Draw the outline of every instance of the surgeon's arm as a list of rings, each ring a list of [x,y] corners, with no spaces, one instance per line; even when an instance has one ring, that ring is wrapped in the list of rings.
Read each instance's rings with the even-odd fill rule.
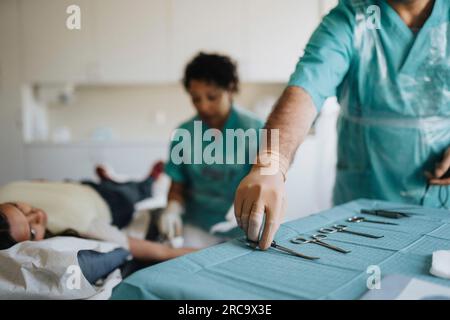
[[[269,139],[268,147],[261,152],[265,156],[264,161],[258,160],[247,177],[243,179],[236,192],[235,203],[235,214],[239,225],[246,233],[250,240],[259,241],[259,247],[264,250],[269,248],[274,236],[280,225],[284,214],[284,184],[287,171],[292,162],[296,151],[307,135],[317,114],[313,100],[307,92],[300,87],[288,87],[279,100],[266,125],[266,129],[279,129],[279,151],[272,150],[271,145],[272,139]],[[278,168],[273,174],[267,175],[264,171],[268,166]],[[260,238],[261,227],[265,228]],[[264,215],[266,218],[262,227]]]
[[[270,116],[266,125],[266,129],[279,129],[280,141],[280,153],[289,161],[289,165],[293,160],[295,153],[300,145],[304,140],[311,128],[314,120],[317,115],[317,110],[309,94],[303,88],[291,86],[287,88],[282,95],[274,110]]]

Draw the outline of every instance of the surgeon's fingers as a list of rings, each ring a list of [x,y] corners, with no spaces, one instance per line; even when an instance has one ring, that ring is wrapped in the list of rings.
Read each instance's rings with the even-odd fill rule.
[[[242,221],[241,217],[244,198],[243,192],[239,189],[236,192],[234,203],[234,208],[236,220],[238,224],[239,227],[242,228]]]
[[[447,179],[432,179],[428,182],[432,185],[442,186],[446,186],[450,185],[450,178],[445,178]]]
[[[258,199],[255,203],[254,201],[251,211],[249,219],[249,224],[248,228],[247,233],[248,238],[253,241],[259,242],[260,230],[261,230],[264,217],[265,206],[264,203],[259,200]]]
[[[241,218],[242,228],[244,232],[248,235],[248,231],[249,223],[250,216],[253,204],[253,200],[254,201],[252,197],[247,197],[244,201],[242,208]]]
[[[175,232],[174,237],[179,237],[181,236],[183,231],[182,232],[183,225],[182,227],[182,222],[180,221],[176,221],[174,226],[174,230]]]
[[[447,152],[442,162],[437,165],[435,171],[435,177],[438,178],[442,178],[450,169],[450,153],[448,152]]]
[[[161,218],[158,222],[158,230],[161,235],[167,236],[167,231],[165,221],[164,222]]]
[[[437,177],[433,174],[429,172],[425,172],[425,175],[428,180],[428,183],[432,185],[441,186],[443,186],[450,185],[450,177],[444,178],[439,178]]]
[[[429,176],[429,183],[433,185],[438,185],[443,186],[450,185],[450,176],[445,175],[450,171],[450,147],[446,152],[442,161],[442,162],[437,165],[434,174],[434,176]]]
[[[284,208],[284,204],[282,199],[275,199],[271,205],[266,207],[266,211],[264,228],[261,239],[260,238],[259,245],[260,249],[267,250],[271,245],[273,241],[275,235],[280,225],[280,221],[283,213]]]
[[[176,228],[174,223],[168,223],[167,228],[168,232],[167,236],[169,239],[173,239],[175,236],[175,232],[176,234],[175,228]]]

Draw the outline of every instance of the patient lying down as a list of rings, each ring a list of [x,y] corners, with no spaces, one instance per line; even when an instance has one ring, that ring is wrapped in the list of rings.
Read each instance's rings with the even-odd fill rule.
[[[53,234],[47,230],[47,222],[48,216],[43,210],[35,208],[25,203],[15,202],[0,204],[0,250],[7,249],[18,243],[26,241],[38,241],[56,236],[67,236],[78,237],[87,239],[113,241],[125,237],[125,241],[118,240],[117,244],[129,250],[131,254],[135,259],[146,262],[156,262],[170,259],[195,251],[194,249],[188,248],[172,248],[158,243],[124,236],[116,227],[105,225],[98,225],[95,229],[98,231],[96,236],[91,231],[88,235],[70,229],[65,231],[60,234]],[[101,235],[105,235],[105,240]],[[112,235],[116,232],[116,236]]]

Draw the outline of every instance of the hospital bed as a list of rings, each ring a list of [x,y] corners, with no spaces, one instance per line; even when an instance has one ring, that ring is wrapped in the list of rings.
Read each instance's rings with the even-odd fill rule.
[[[436,277],[429,274],[432,253],[437,250],[450,249],[450,214],[449,210],[427,209],[416,206],[408,206],[385,202],[366,200],[358,200],[305,218],[286,223],[280,227],[276,237],[277,243],[308,256],[320,257],[316,260],[306,260],[272,248],[265,252],[249,248],[243,239],[238,239],[219,245],[142,270],[129,277],[114,289],[112,299],[186,299],[190,300],[205,299],[234,300],[241,299],[360,299],[368,290],[368,280],[374,270],[379,270],[382,279],[389,275],[400,275],[426,281],[450,288],[450,280]],[[317,233],[321,228],[333,226],[337,224],[345,224],[350,229],[357,232],[384,236],[378,239],[362,237],[340,232],[328,235],[325,241],[332,245],[347,249],[351,253],[345,254],[314,244],[294,244],[290,240],[300,236],[308,237]],[[396,220],[397,225],[388,225],[368,223],[350,223],[347,219],[360,214],[361,209],[375,209],[401,209],[410,213],[410,217]],[[393,221],[390,219],[370,216],[369,218],[384,221]]]

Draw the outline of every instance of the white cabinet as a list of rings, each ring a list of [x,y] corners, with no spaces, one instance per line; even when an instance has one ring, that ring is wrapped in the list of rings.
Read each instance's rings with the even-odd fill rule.
[[[170,3],[166,0],[135,0],[131,1],[119,0],[94,0],[96,16],[96,41],[95,48],[101,77],[103,82],[116,82],[123,83],[144,82],[148,83],[159,82],[167,82],[173,78],[167,70],[170,65],[168,42],[169,13]]]
[[[94,57],[92,33],[93,21],[93,12],[90,0],[41,0],[37,1],[25,0],[19,0],[21,33],[20,31],[22,59],[22,79],[28,82],[84,82],[89,80],[90,70],[95,61]],[[66,26],[66,21],[69,16],[66,12],[67,7],[73,4],[78,5],[81,9],[81,30],[69,30]]]
[[[320,1],[302,0],[285,0],[281,1],[265,0],[245,0],[245,20],[243,26],[247,38],[245,42],[248,55],[248,68],[245,78],[249,81],[271,81],[287,82],[312,33],[319,23]]]
[[[24,51],[23,79],[28,82],[46,82],[104,83],[161,82],[168,81],[167,69],[168,63],[168,13],[169,3],[165,0],[135,0],[131,1],[117,0],[42,0],[36,1],[20,0],[21,20],[24,24],[21,34],[23,53]],[[67,7],[73,4],[79,5],[81,14],[81,30],[69,30],[66,26],[66,19],[70,16],[66,12]]]
[[[318,23],[325,2],[306,0],[130,0],[19,0],[21,35],[21,44],[23,55],[22,79],[27,82],[38,83],[138,83],[173,83],[179,81],[188,60],[201,50],[226,53],[238,61],[242,80],[252,82],[286,82],[311,34]],[[67,7],[74,4],[81,8],[81,30],[70,30],[65,26],[69,15],[66,11]]]

